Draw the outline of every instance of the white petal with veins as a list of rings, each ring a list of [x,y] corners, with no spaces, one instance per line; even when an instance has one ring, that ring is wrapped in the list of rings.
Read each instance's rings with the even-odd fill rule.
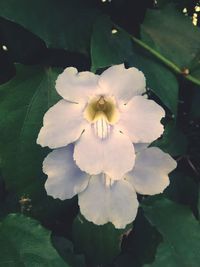
[[[97,137],[103,140],[104,139],[108,138],[111,132],[111,126],[104,117],[101,117],[101,118],[94,122],[94,132]]]
[[[60,100],[59,102],[49,109],[46,113],[44,117],[43,126],[40,131],[37,139],[37,143],[44,147],[45,146],[52,148],[57,148],[68,145],[68,144],[73,142],[77,140],[88,123],[83,119],[82,114],[83,107],[79,104],[70,103],[64,100]]]
[[[74,150],[74,158],[79,168],[88,173],[92,175],[97,174],[104,172],[108,175],[115,180],[121,179],[123,175],[132,169],[134,165],[135,157],[134,147],[129,138],[123,134],[113,129],[111,131],[108,137],[104,139],[102,139],[95,135],[94,127],[88,127],[82,135],[80,139],[76,142]]]
[[[101,88],[102,93],[114,95],[118,101],[122,101],[123,103],[127,103],[131,98],[135,96],[140,95],[145,92],[146,88],[146,81],[143,73],[134,67],[126,69],[123,63],[119,65],[116,65],[109,68],[103,72],[100,76],[98,83]]]
[[[110,221],[117,228],[125,228],[126,225],[132,222],[135,218],[137,213],[138,205],[137,197],[135,191],[131,185],[127,181],[123,180],[115,181],[110,184],[106,184],[106,180],[105,175],[102,174],[97,176],[92,176],[89,182],[87,189],[82,192],[78,195],[80,210],[83,216],[88,220],[98,225],[102,225]]]
[[[59,75],[56,81],[56,89],[59,94],[65,99],[74,102],[80,103],[84,103],[88,100],[91,95],[95,94],[95,91],[99,91],[97,81],[98,83],[99,76],[94,74],[94,73],[88,71],[80,72],[78,73],[77,69],[73,67],[69,67],[64,70],[62,74]]]
[[[171,158],[169,154],[165,153],[157,147],[151,147],[138,153],[136,157],[135,165],[132,171],[125,175],[128,182],[130,182],[138,193],[146,195],[152,195],[162,193],[165,188],[169,185],[169,179],[168,174],[177,167],[176,161],[172,158]]]
[[[110,222],[117,228],[123,228],[135,218],[138,207],[136,192],[151,195],[162,192],[169,183],[168,175],[176,166],[176,162],[167,154],[157,148],[147,147],[163,133],[163,126],[160,121],[165,114],[163,108],[153,101],[141,96],[145,91],[146,83],[144,74],[136,68],[126,69],[122,64],[110,67],[99,76],[87,71],[78,73],[77,69],[72,67],[65,69],[63,73],[58,76],[56,83],[56,90],[64,99],[60,101],[45,113],[43,125],[38,136],[37,143],[41,145],[56,149],[47,156],[43,164],[43,170],[48,176],[45,186],[48,195],[64,200],[78,194],[80,210],[86,219],[100,225]],[[68,144],[76,142],[73,146]]]
[[[45,159],[43,163],[43,172],[47,174],[48,178],[45,184],[45,188],[47,192],[47,194],[59,199],[63,200],[71,198],[82,191],[87,187],[89,180],[89,175],[83,172],[78,168],[73,160],[73,145],[63,148],[57,149],[50,153]]]
[[[136,96],[126,105],[121,106],[121,116],[119,121],[117,124],[119,128],[122,132],[130,137],[133,143],[150,143],[160,137],[164,130],[163,126],[161,123],[161,118],[165,116],[165,112],[163,108],[156,103],[156,102],[152,100],[148,100],[141,96]]]

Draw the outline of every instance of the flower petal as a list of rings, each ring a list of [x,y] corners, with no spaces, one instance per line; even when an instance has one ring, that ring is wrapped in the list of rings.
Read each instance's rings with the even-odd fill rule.
[[[140,95],[145,92],[146,81],[143,73],[137,69],[133,67],[128,69],[125,68],[124,64],[119,64],[121,65],[116,65],[111,67],[106,70],[100,75],[99,82],[99,86],[101,87],[102,91],[103,92],[107,93],[112,94],[116,97],[116,99],[120,100],[126,103],[133,97],[137,95]]]
[[[152,195],[162,193],[165,188],[169,185],[169,179],[168,175],[172,170],[176,168],[176,161],[172,159],[170,155],[162,151],[158,148],[154,147],[150,147],[137,154],[136,159],[135,165],[132,171],[127,174],[126,178],[134,187],[136,191],[141,194],[148,195]]]
[[[134,144],[135,152],[136,153],[137,153],[145,149],[147,149],[147,147],[151,144],[147,143],[136,143]]]
[[[87,123],[83,118],[82,113],[82,106],[78,104],[68,102],[64,100],[60,100],[59,102],[49,109],[46,113],[44,117],[44,123],[43,121],[44,126],[42,127],[38,136],[37,143],[44,147],[45,146],[52,148],[56,148],[68,145],[68,144],[73,142],[79,138]]]
[[[135,158],[135,154],[134,147],[129,138],[121,133],[117,131],[113,130],[109,137],[103,140],[96,136],[93,131],[93,127],[88,127],[82,135],[75,145],[74,152],[74,158],[76,162],[80,169],[92,175],[95,175],[103,172],[115,180],[121,179],[123,175],[132,169],[134,165]]]
[[[89,175],[81,171],[76,165],[73,159],[73,146],[57,149],[50,153],[45,159],[43,163],[43,172],[48,175],[48,179],[46,180],[45,187],[47,194],[53,196],[54,198],[58,198],[62,200],[71,198],[75,195],[82,191],[87,187],[89,180]]]
[[[123,133],[128,135],[131,139],[133,143],[150,143],[156,139],[162,134],[164,129],[162,124],[160,122],[161,118],[165,116],[165,112],[163,108],[156,103],[156,102],[152,100],[148,100],[141,96],[135,96],[128,104],[121,107],[121,116],[118,125],[119,128]]]
[[[92,176],[86,189],[78,195],[80,210],[84,217],[88,220],[98,225],[102,225],[110,221],[117,228],[125,228],[126,225],[132,222],[135,218],[137,213],[138,205],[137,197],[135,191],[131,185],[127,181],[123,180],[115,181],[109,185],[105,182],[107,178],[103,174],[96,176]]]
[[[59,94],[65,99],[74,102],[81,103],[79,102],[83,102],[85,103],[90,95],[98,88],[97,83],[99,76],[87,71],[78,73],[77,69],[73,67],[69,67],[64,70],[64,72],[59,75],[56,81],[56,89]]]

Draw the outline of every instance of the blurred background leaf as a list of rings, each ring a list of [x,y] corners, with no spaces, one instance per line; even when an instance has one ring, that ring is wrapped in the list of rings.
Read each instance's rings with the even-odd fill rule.
[[[100,267],[133,267],[150,266],[177,267],[181,266],[199,267],[199,254],[197,254],[199,239],[196,221],[199,217],[199,204],[200,144],[199,87],[186,80],[188,70],[199,82],[200,72],[199,62],[200,56],[200,38],[199,28],[192,26],[192,16],[195,11],[196,1],[179,0],[143,0],[139,1],[123,0],[102,1],[98,0],[73,1],[67,0],[37,0],[33,2],[9,0],[1,0],[0,5],[0,64],[0,104],[0,164],[2,171],[0,179],[0,218],[4,217],[11,212],[19,212],[38,219],[44,226],[53,231],[52,242],[61,257],[73,267]],[[110,224],[100,227],[77,217],[78,208],[76,199],[61,201],[47,196],[44,188],[45,176],[42,172],[42,161],[50,150],[42,149],[35,143],[45,111],[59,99],[55,91],[55,80],[61,69],[70,66],[76,66],[79,71],[91,69],[99,73],[109,65],[124,63],[126,67],[134,66],[143,71],[147,79],[147,95],[165,108],[167,117],[162,121],[165,126],[164,135],[153,143],[177,159],[178,169],[170,174],[170,185],[163,194],[173,202],[160,197],[150,198],[138,195],[139,201],[143,203],[144,212],[140,208],[131,232],[118,231]],[[165,57],[182,70],[184,75],[178,75],[161,60],[130,40],[133,33],[158,54]],[[15,252],[5,250],[5,256],[16,257]],[[36,66],[13,65],[14,62]],[[182,14],[184,7],[188,11]],[[74,254],[74,249],[81,254]],[[11,228],[15,229],[14,221]]]
[[[164,152],[168,153],[172,156],[186,155],[187,151],[187,147],[188,143],[187,139],[183,132],[174,124],[176,123],[172,121],[165,125],[165,127],[164,132],[162,137],[152,143],[151,146],[156,146],[163,150]]]
[[[1,0],[0,5],[0,14],[3,18],[8,19],[23,26],[25,28],[29,30],[45,41],[47,47],[54,48],[60,48],[72,51],[77,51],[85,53],[88,53],[89,49],[89,42],[92,29],[92,24],[99,12],[87,5],[87,2],[78,1],[78,0],[71,1],[59,0],[61,1],[49,0],[37,0],[28,2],[24,0],[20,0],[20,2],[11,0]]]
[[[110,223],[104,224],[106,225],[100,226],[96,225],[91,222],[87,221],[80,213],[76,218],[73,225],[73,240],[75,248],[75,251],[85,253],[89,266],[93,266],[111,263],[120,252],[121,250],[121,246],[123,235],[129,233],[127,232],[131,229],[131,225],[129,225],[124,229],[117,229]]]
[[[148,10],[146,14],[145,19],[141,27],[141,34],[142,40],[179,67],[183,72],[187,69],[190,74],[196,78],[200,82],[200,62],[199,64],[200,56],[200,30],[198,27],[194,27],[189,17],[183,15],[180,11],[176,9],[175,5],[170,4],[161,9],[155,10]]]
[[[13,192],[16,196],[16,200],[18,205],[18,211],[25,212],[40,220],[49,227],[53,225],[54,229],[60,230],[61,226],[58,218],[62,218],[66,230],[67,220],[70,225],[77,210],[76,198],[68,201],[53,200],[53,198],[47,196],[44,188],[45,176],[42,172],[42,163],[46,155],[49,150],[42,149],[36,142],[37,136],[42,124],[43,116],[50,106],[57,102],[59,98],[55,90],[55,80],[60,70],[44,67],[28,67],[20,65],[16,65],[17,71],[16,76],[10,81],[0,87],[0,97],[1,101],[0,110],[0,158],[3,178],[6,184],[6,188],[9,192]],[[23,203],[23,199],[26,199],[27,203]]]
[[[1,222],[0,227],[0,267],[11,267],[32,266],[36,266],[41,267],[45,266],[66,267],[72,267],[63,261],[51,243],[51,236],[50,232],[41,226],[38,222],[23,215],[15,214],[10,214]]]
[[[132,53],[132,43],[127,33],[122,30],[118,29],[110,19],[106,16],[100,16],[96,21],[93,28],[93,32],[91,42],[91,49],[92,69],[94,72],[99,69],[107,67],[111,65],[118,64],[125,62]]]
[[[80,255],[74,254],[74,252],[73,243],[69,240],[60,236],[53,235],[52,238],[52,242],[57,251],[60,255],[65,261],[65,262],[69,263],[70,266],[75,267],[86,267],[85,260],[84,256],[79,254]]]
[[[152,225],[154,225],[163,236],[163,241],[158,248],[158,250],[155,261],[153,264],[145,266],[171,266],[175,267],[188,266],[198,266],[200,261],[200,256],[199,252],[200,248],[200,226],[198,221],[194,217],[190,210],[186,207],[176,204],[164,198],[163,197],[159,199],[155,197],[147,199],[147,200],[143,207],[145,215]]]

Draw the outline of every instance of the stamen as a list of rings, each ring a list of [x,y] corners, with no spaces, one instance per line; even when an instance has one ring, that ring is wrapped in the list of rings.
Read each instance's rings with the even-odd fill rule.
[[[104,105],[106,101],[105,100],[103,96],[101,96],[98,102],[100,105]]]
[[[94,129],[95,135],[101,139],[105,139],[108,138],[108,137],[110,133],[111,127],[108,122],[104,115],[102,115],[104,114],[100,115],[98,119],[94,122]]]
[[[106,102],[103,96],[101,96],[99,100],[97,102],[97,109],[101,111],[104,111],[106,108]]]

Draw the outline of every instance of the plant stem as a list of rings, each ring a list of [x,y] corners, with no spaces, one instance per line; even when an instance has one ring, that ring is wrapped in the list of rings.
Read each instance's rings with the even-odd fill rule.
[[[155,50],[148,45],[142,41],[133,36],[130,35],[130,37],[135,43],[143,48],[149,52],[164,63],[166,65],[172,69],[175,72],[182,75],[188,80],[198,85],[200,85],[200,79],[196,78],[191,75],[187,74],[189,75],[184,74],[183,70],[182,70],[175,64],[171,61],[167,59],[167,58],[163,56]]]

